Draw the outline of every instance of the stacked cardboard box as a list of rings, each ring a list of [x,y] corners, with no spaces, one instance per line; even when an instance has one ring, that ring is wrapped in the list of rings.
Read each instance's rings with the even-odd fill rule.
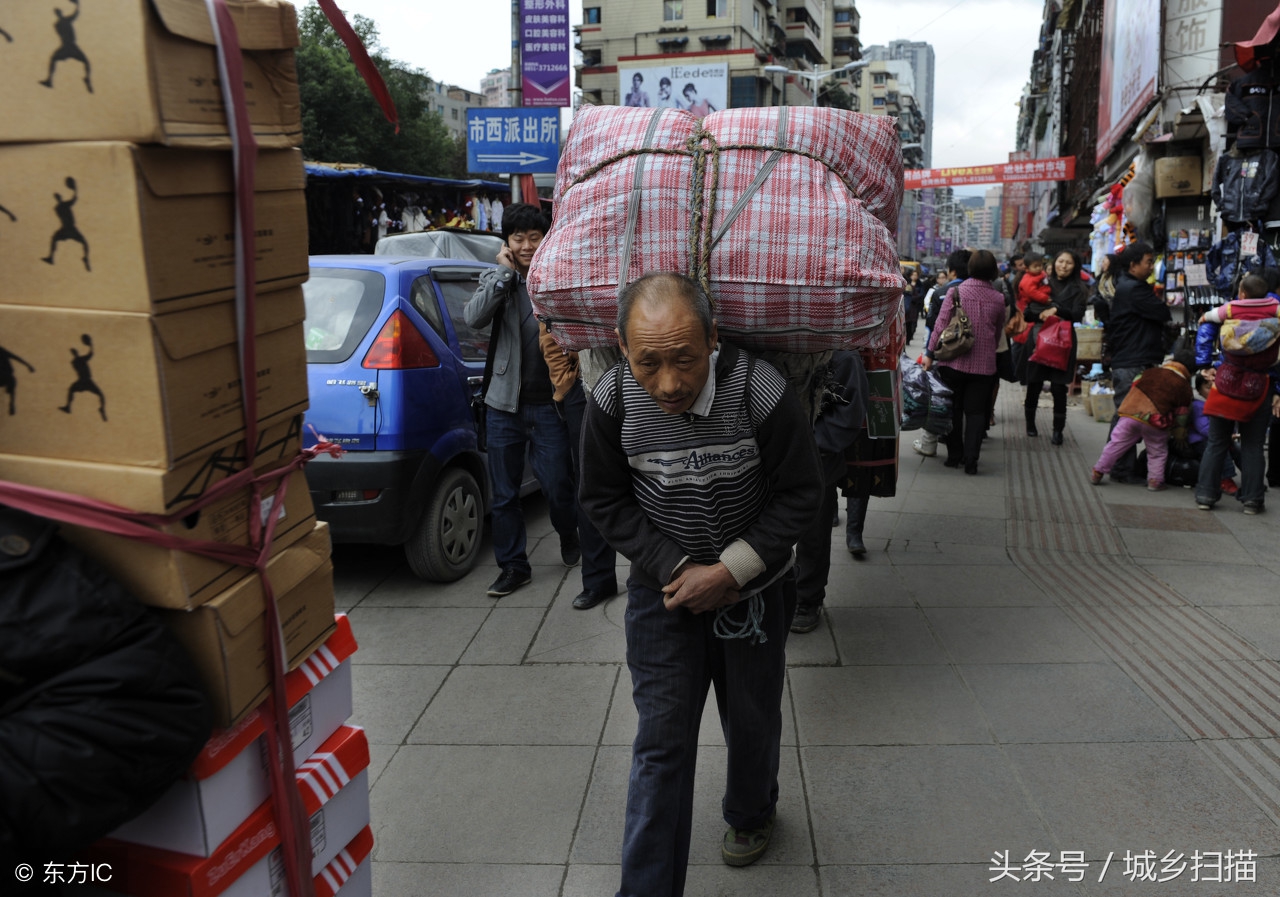
[[[235,727],[215,733],[184,779],[175,784],[155,805],[93,848],[92,861],[109,863],[114,871],[109,891],[142,897],[182,895],[208,897],[282,893],[277,817],[269,796],[269,760],[265,740],[266,710],[260,707]],[[372,843],[367,776],[369,753],[364,730],[345,724],[352,711],[351,657],[358,648],[346,617],[339,614],[333,634],[286,678],[293,755],[298,769],[297,782],[310,821],[316,893],[357,897],[370,894],[369,866]]]
[[[302,289],[308,266],[300,107],[294,57],[298,36],[295,8],[282,0],[226,0],[240,41],[249,119],[258,144],[254,209],[257,438],[247,444],[236,308],[236,208],[232,154],[212,26],[205,0],[120,0],[113,2],[10,0],[4,4],[4,51],[0,62],[0,243],[5,263],[0,300],[0,479],[73,493],[155,515],[179,514],[237,471],[279,472],[297,456],[307,395]],[[190,651],[209,691],[217,724],[233,732],[255,720],[271,685],[266,590],[250,569],[74,526],[63,531],[162,615]],[[282,627],[288,670],[313,667],[334,634],[334,600],[327,528],[317,523],[303,475],[296,470],[253,490],[234,489],[165,528],[188,540],[251,546],[253,524],[277,521],[268,570]],[[148,844],[148,831],[179,839],[167,847],[207,858],[224,841],[226,814],[245,827],[264,812],[271,828],[261,749],[249,746],[251,772],[211,793],[196,773],[146,817],[120,834]],[[356,776],[344,791],[366,807],[359,825],[331,832],[312,874],[322,874],[368,822],[365,780]],[[351,712],[348,668],[344,703],[296,745],[304,762]],[[199,806],[222,804],[221,829],[209,818],[172,816],[184,786]],[[353,729],[340,747],[358,770],[363,734]],[[341,877],[351,887],[355,853],[348,849]],[[239,880],[224,857],[219,879]],[[252,835],[264,855],[271,845]]]

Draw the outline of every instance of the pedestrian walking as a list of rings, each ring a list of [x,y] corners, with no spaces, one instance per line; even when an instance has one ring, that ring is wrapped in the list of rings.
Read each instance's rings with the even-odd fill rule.
[[[722,807],[727,828],[720,850],[725,864],[750,865],[764,854],[773,833],[777,799],[786,641],[796,604],[793,546],[821,503],[821,476],[811,427],[793,391],[774,367],[718,340],[710,299],[698,283],[680,274],[653,273],[628,285],[619,296],[617,332],[625,360],[600,378],[589,396],[582,443],[582,506],[609,543],[632,562],[624,630],[638,722],[628,789],[622,850],[620,897],[672,897],[683,894],[689,855],[699,725],[709,683],[715,687],[728,753],[728,772]]]
[[[845,451],[857,441],[864,430],[869,392],[869,385],[861,357],[855,351],[842,350],[834,352],[828,367],[830,385],[814,430],[823,476],[822,504],[817,515],[809,521],[797,544],[797,610],[791,626],[791,632],[804,633],[814,630],[820,622],[830,568],[831,546],[830,522],[838,509],[838,486],[847,476]],[[856,541],[857,554],[865,554],[866,549],[861,539],[869,496],[849,493],[846,542]]]
[[[907,281],[904,291],[904,298],[906,341],[909,345],[913,341],[924,298],[924,286],[920,278],[919,269],[912,268],[907,276]]]
[[[982,436],[986,429],[989,398],[996,375],[996,352],[1005,321],[1006,308],[1003,296],[991,283],[999,273],[994,255],[986,250],[979,250],[966,260],[968,278],[946,293],[923,364],[927,371],[932,368],[942,334],[957,314],[968,316],[972,338],[971,347],[961,355],[937,362],[943,382],[953,391],[953,428],[946,438],[948,455],[944,466],[957,468],[963,463],[965,474],[977,474]]]
[[[530,582],[532,569],[526,552],[527,537],[519,493],[527,457],[546,497],[553,525],[559,536],[562,562],[569,567],[578,564],[581,554],[577,530],[577,518],[568,431],[553,404],[554,387],[539,341],[539,324],[533,313],[525,281],[532,258],[549,225],[538,206],[517,202],[505,208],[502,219],[503,246],[497,256],[498,266],[481,274],[478,287],[462,311],[466,324],[477,329],[492,325],[484,391],[487,459],[493,494],[491,517],[493,546],[500,573],[486,593],[491,597],[503,597]]]
[[[587,402],[578,353],[564,350],[556,342],[544,325],[540,324],[540,344],[554,386],[553,400],[567,424],[575,495],[582,482],[580,450],[582,428]],[[573,599],[572,606],[579,610],[587,610],[617,594],[616,553],[603,538],[587,516],[579,507],[577,522],[581,552],[581,592]]]
[[[941,310],[942,301],[947,292],[968,277],[969,250],[962,249],[953,251],[948,257],[945,269],[937,274],[937,284],[929,292],[927,304],[925,343],[927,347],[930,343],[938,315]],[[915,452],[926,457],[932,457],[936,455],[939,438],[936,434],[923,432],[919,438],[913,441],[912,446]]]
[[[1065,249],[1055,257],[1048,281],[1049,295],[1047,302],[1033,299],[1023,311],[1025,321],[1033,328],[1031,337],[1027,342],[1025,379],[1027,386],[1024,404],[1027,436],[1038,436],[1036,421],[1038,402],[1047,383],[1053,399],[1051,443],[1061,447],[1066,419],[1067,391],[1074,378],[1077,361],[1077,343],[1073,327],[1070,332],[1070,352],[1064,369],[1031,360],[1037,329],[1049,325],[1054,319],[1074,324],[1083,320],[1088,302],[1088,289],[1080,274],[1080,262],[1075,253]]]

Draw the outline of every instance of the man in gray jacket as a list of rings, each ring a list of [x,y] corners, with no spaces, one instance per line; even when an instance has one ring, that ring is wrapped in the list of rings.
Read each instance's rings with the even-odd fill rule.
[[[562,560],[566,566],[576,566],[581,556],[576,524],[577,512],[566,425],[555,408],[550,373],[539,345],[539,330],[525,283],[531,260],[549,225],[538,206],[518,202],[504,209],[502,221],[504,244],[497,257],[498,267],[482,273],[478,289],[463,309],[467,325],[478,328],[493,324],[489,350],[492,355],[485,391],[488,466],[493,490],[492,525],[493,548],[501,572],[486,594],[500,598],[531,582],[531,567],[526,550],[526,531],[519,497],[526,453],[548,502],[552,524],[559,535]]]

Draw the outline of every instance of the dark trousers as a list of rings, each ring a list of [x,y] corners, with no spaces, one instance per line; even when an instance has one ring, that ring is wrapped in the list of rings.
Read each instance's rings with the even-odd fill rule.
[[[610,595],[617,592],[616,565],[616,553],[579,507],[578,512],[578,530],[582,554],[582,584],[584,589],[600,591]],[[586,409],[586,395],[580,379],[564,398],[563,403],[567,424],[575,487],[581,484],[580,448],[582,427]]]
[[[952,431],[945,437],[948,453],[948,461],[970,463],[976,463],[979,457],[982,437],[987,425],[987,413],[995,374],[983,375],[967,373],[943,365],[938,368],[942,380],[953,392]]]
[[[1241,483],[1236,498],[1242,502],[1263,503],[1265,496],[1264,471],[1264,441],[1272,419],[1271,402],[1268,396],[1250,420],[1239,422],[1215,416],[1209,416],[1209,438],[1201,461],[1196,490],[1196,502],[1214,504],[1221,498],[1221,485],[1224,464],[1234,431],[1238,426],[1241,438],[1240,453]]]
[[[827,484],[823,491],[822,502],[810,524],[801,534],[796,546],[797,588],[797,598],[799,606],[820,606],[824,600],[831,559],[831,521],[838,508],[838,493],[834,485]]]
[[[544,404],[523,404],[515,414],[487,408],[487,458],[493,494],[492,534],[495,557],[499,567],[529,574],[531,568],[526,551],[527,539],[520,497],[526,455],[548,503],[552,523],[563,542],[572,543],[576,539],[577,513],[567,427],[549,401]]]
[[[713,634],[715,611],[695,615],[683,609],[666,610],[660,592],[629,578],[625,621],[628,664],[633,684],[633,698],[639,717],[628,789],[619,897],[678,897],[683,894],[688,862],[699,724],[710,684],[714,686],[728,750],[728,773],[722,809],[725,822],[737,828],[757,828],[771,819],[777,800],[786,639],[796,605],[795,577],[789,572],[764,591],[763,642],[753,644],[750,639],[720,639]],[[736,621],[748,611],[744,601],[731,612]]]
[[[1053,428],[1057,430],[1062,429],[1065,424],[1067,408],[1067,398],[1068,386],[1064,384],[1049,382],[1050,389],[1053,402]],[[1046,380],[1042,378],[1033,380],[1029,371],[1027,385],[1027,390],[1024,402],[1028,424],[1034,423],[1036,411]]]
[[[1280,487],[1280,418],[1273,418],[1270,427],[1268,439],[1268,452],[1266,481],[1269,486]]]

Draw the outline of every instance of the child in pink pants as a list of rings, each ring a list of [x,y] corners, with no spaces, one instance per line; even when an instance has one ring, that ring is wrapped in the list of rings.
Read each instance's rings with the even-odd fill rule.
[[[1125,452],[1140,441],[1145,442],[1147,452],[1148,488],[1152,492],[1166,489],[1164,481],[1170,431],[1178,414],[1185,414],[1193,398],[1190,380],[1190,359],[1180,356],[1157,368],[1149,369],[1136,378],[1131,389],[1118,410],[1119,418],[1099,459],[1091,471],[1091,483],[1098,486]]]

